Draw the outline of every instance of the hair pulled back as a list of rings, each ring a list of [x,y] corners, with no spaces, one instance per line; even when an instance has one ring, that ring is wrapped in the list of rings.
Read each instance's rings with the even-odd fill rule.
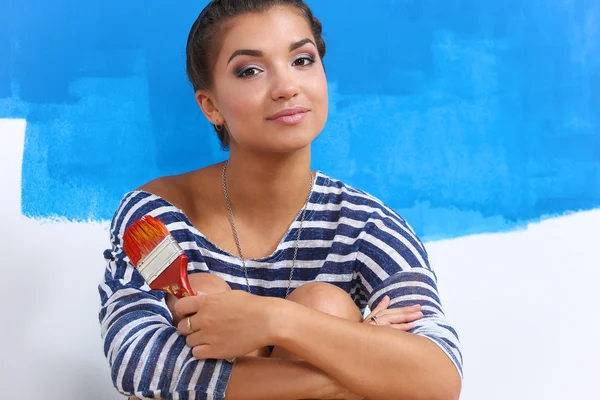
[[[194,23],[189,34],[186,49],[186,70],[188,78],[193,87],[194,91],[211,89],[213,82],[212,72],[221,44],[227,22],[233,18],[248,13],[263,13],[276,6],[289,6],[294,8],[305,18],[311,29],[321,59],[325,56],[326,46],[322,36],[322,24],[312,13],[308,5],[301,0],[212,0],[202,11]],[[226,126],[220,129],[214,127],[223,149],[229,148],[229,138]]]

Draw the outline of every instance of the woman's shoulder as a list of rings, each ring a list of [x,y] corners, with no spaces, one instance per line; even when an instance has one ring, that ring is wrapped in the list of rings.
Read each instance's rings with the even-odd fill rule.
[[[146,183],[124,195],[126,196],[131,193],[142,193],[154,196],[172,204],[178,208],[185,209],[186,204],[190,201],[189,185],[185,183],[187,180],[186,175],[190,173],[185,173],[187,174],[158,177]]]
[[[218,164],[214,164],[206,167],[175,175],[164,176],[156,178],[125,194],[125,197],[133,193],[141,193],[150,194],[167,202],[190,215],[194,214],[196,208],[199,203],[204,203],[207,201],[205,188],[213,185],[213,182],[220,169]]]
[[[336,204],[345,206],[355,210],[361,210],[367,218],[377,214],[391,216],[399,219],[404,222],[403,218],[400,216],[382,200],[369,192],[358,188],[354,186],[320,172],[320,180],[317,182],[318,186],[317,190],[330,195],[326,202],[330,204]]]
[[[340,209],[340,217],[354,221],[350,224],[355,227],[359,227],[369,233],[370,239],[365,240],[387,243],[397,248],[399,242],[409,243],[426,257],[426,251],[416,233],[406,220],[382,200],[370,193],[345,183],[340,180],[321,174],[323,181],[320,190],[335,196],[324,200],[324,204],[328,204],[332,210]]]
[[[364,197],[374,201],[380,201],[376,197],[369,193],[343,181],[339,179],[326,174],[320,170],[318,173],[317,185],[325,189],[326,191],[337,194],[342,195],[352,196],[352,195]]]
[[[181,174],[160,177],[152,180],[124,194],[112,220],[111,228],[112,234],[122,233],[130,224],[146,215],[150,215],[161,220],[164,224],[178,223],[191,224],[188,214],[193,213],[196,201],[194,187],[202,178],[205,174],[201,169]]]

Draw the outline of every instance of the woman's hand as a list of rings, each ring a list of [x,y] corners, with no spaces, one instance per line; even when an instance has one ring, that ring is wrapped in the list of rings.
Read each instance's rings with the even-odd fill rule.
[[[385,326],[404,331],[410,331],[414,326],[413,322],[423,317],[420,304],[408,307],[388,309],[391,301],[389,296],[385,296],[371,313],[364,319],[363,323],[381,326]]]
[[[192,353],[196,359],[228,359],[244,355],[270,344],[271,336],[271,317],[273,308],[277,307],[272,298],[262,297],[249,294],[243,291],[236,290],[221,293],[188,297],[180,299],[175,303],[175,314],[183,316],[177,326],[179,332],[186,336],[186,342],[192,349]]]
[[[178,315],[175,310],[175,304],[177,303],[178,299],[174,295],[168,294],[167,293],[165,300],[167,307],[169,310],[172,316],[173,320],[173,326],[175,326],[176,327],[181,320],[181,316]]]

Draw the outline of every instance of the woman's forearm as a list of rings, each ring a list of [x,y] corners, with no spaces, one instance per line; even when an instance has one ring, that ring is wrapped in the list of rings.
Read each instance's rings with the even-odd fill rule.
[[[325,396],[331,396],[339,385],[323,372],[306,362],[300,361],[253,357],[238,357],[233,369],[226,392],[226,399],[231,400],[249,400],[253,399],[270,400],[289,400],[334,398]]]
[[[322,370],[346,388],[371,399],[400,399],[454,400],[458,398],[460,391],[460,377],[456,368],[446,354],[434,343],[429,339],[397,330],[358,323],[331,316],[290,302],[277,302],[274,312],[278,313],[279,327],[273,337],[275,345],[281,346]]]

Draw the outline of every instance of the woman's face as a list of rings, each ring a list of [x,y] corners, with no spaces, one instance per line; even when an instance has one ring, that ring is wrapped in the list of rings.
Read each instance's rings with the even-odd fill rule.
[[[213,101],[211,106],[219,119],[218,123],[224,123],[229,131],[231,148],[246,148],[253,151],[268,152],[287,152],[305,148],[323,130],[328,112],[328,98],[326,77],[311,30],[306,20],[291,7],[274,7],[267,12],[241,15],[230,21],[224,35],[213,73],[213,88],[208,97]]]

